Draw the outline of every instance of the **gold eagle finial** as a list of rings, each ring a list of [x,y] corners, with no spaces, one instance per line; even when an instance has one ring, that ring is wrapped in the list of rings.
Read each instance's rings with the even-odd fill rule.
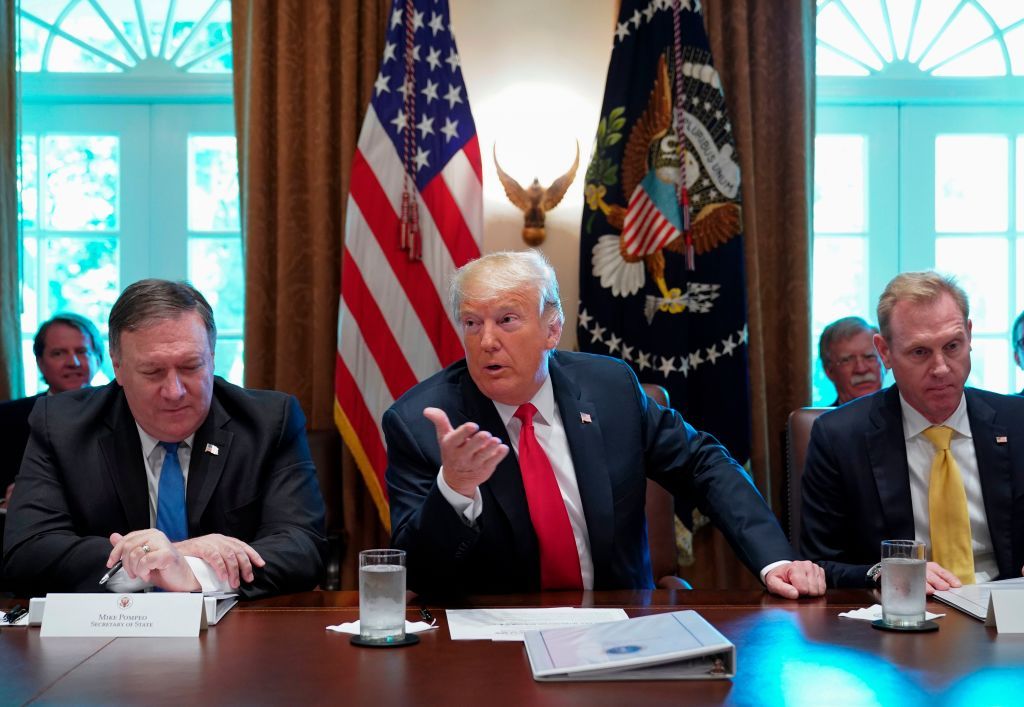
[[[539,246],[545,239],[545,213],[558,205],[574,179],[579,163],[579,145],[577,140],[576,145],[576,157],[570,169],[564,174],[556,179],[545,189],[536,177],[528,188],[524,188],[501,168],[497,158],[495,142],[493,149],[494,160],[498,176],[508,198],[514,205],[524,212],[524,226],[522,232],[523,239],[529,246]]]

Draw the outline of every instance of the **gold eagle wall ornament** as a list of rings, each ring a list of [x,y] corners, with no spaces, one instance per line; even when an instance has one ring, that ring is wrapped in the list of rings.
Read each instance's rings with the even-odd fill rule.
[[[524,212],[524,226],[522,232],[523,239],[529,246],[538,246],[543,243],[546,237],[545,226],[545,213],[556,207],[563,198],[568,188],[573,181],[579,164],[579,145],[577,140],[576,145],[576,157],[570,169],[564,174],[556,179],[545,189],[536,177],[528,188],[524,188],[501,168],[496,155],[496,142],[493,148],[493,154],[498,176],[508,198],[514,205]]]

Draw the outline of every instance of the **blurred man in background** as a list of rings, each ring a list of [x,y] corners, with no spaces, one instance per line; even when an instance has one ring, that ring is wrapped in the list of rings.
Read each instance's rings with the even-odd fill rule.
[[[876,392],[881,388],[882,380],[881,362],[873,342],[873,336],[879,331],[860,317],[850,316],[832,322],[823,331],[819,340],[819,356],[826,375],[836,388],[837,398],[831,406],[836,407],[859,397]]]
[[[103,356],[99,334],[94,324],[78,314],[61,312],[42,324],[34,338],[33,351],[40,373],[49,388],[34,396],[0,403],[0,441],[3,453],[0,457],[0,487],[6,491],[4,502],[9,498],[12,485],[19,468],[29,435],[28,418],[38,398],[44,395],[52,395],[89,386],[93,377],[99,370]]]

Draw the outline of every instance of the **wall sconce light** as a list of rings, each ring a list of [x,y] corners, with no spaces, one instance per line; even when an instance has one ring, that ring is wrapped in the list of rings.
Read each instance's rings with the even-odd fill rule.
[[[527,244],[534,247],[544,242],[546,236],[545,227],[545,213],[558,205],[573,181],[579,164],[579,144],[577,140],[576,145],[576,157],[570,169],[564,174],[556,179],[546,188],[541,186],[539,179],[535,178],[528,188],[524,188],[503,170],[498,162],[495,143],[493,147],[493,156],[499,179],[510,202],[524,212],[524,224],[521,236]]]

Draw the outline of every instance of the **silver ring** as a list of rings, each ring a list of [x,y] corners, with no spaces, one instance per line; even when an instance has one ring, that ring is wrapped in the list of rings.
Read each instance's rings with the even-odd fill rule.
[[[143,545],[141,549],[144,553],[148,554],[153,549],[147,544]]]

